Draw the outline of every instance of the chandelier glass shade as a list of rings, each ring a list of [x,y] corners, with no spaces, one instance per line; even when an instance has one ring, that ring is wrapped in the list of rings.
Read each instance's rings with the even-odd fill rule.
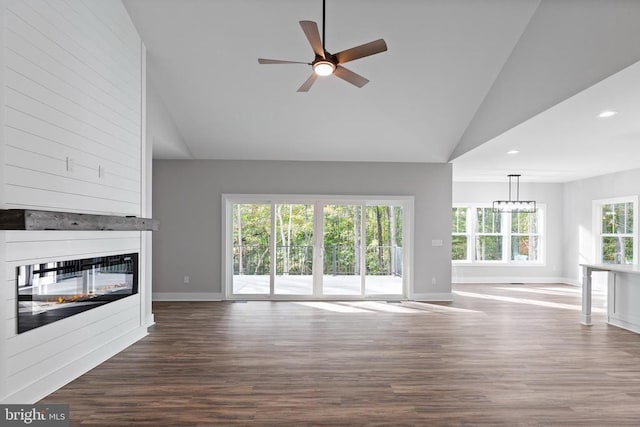
[[[521,201],[519,198],[519,179],[521,175],[517,174],[508,174],[509,184],[509,195],[508,200],[499,200],[493,201],[493,210],[497,212],[531,213],[536,212],[536,201]],[[515,179],[516,183],[515,188],[515,200],[513,197],[512,181]]]

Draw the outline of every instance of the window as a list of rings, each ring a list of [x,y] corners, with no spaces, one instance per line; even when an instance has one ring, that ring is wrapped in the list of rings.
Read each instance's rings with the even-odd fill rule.
[[[503,260],[502,248],[503,244],[503,237],[501,233],[502,227],[502,216],[500,212],[496,212],[491,208],[487,207],[475,208],[476,216],[476,229],[474,260],[483,261]]]
[[[539,205],[536,213],[504,213],[494,212],[491,206],[467,204],[454,206],[452,212],[452,259],[453,263],[488,264],[540,264],[544,262],[543,255],[543,229],[544,205]]]
[[[538,230],[538,216],[537,212],[533,213],[511,213],[511,261],[537,261],[540,253],[539,247],[540,237]]]
[[[636,240],[635,233],[635,206],[638,202],[630,198],[626,200],[622,199],[615,201],[603,201],[597,202],[600,231],[599,248],[600,262],[604,263],[619,264],[633,264],[636,255],[634,249]]]
[[[468,246],[467,223],[467,208],[458,207],[454,207],[452,214],[452,260],[457,261],[464,261],[468,260]]]

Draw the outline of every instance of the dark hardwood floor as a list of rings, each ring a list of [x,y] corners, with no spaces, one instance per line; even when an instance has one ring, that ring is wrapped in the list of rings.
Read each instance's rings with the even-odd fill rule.
[[[431,304],[250,302],[246,303],[154,303],[156,323],[149,336],[43,400],[48,403],[69,403],[73,425],[151,426],[234,425],[280,425],[568,426],[607,426],[640,425],[640,335],[607,325],[602,311],[594,313],[594,327],[580,325],[580,289],[562,285],[457,285],[454,303]],[[595,300],[594,307],[602,307],[602,301]]]

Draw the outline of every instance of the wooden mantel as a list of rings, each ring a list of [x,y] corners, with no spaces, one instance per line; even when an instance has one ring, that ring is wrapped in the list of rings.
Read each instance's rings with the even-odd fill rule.
[[[159,221],[154,219],[137,217],[87,214],[29,209],[0,209],[0,230],[74,230],[87,231],[91,230],[98,231],[159,231]]]

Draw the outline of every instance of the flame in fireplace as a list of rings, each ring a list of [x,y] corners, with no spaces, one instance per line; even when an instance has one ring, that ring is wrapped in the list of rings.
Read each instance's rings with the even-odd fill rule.
[[[59,303],[63,303],[74,302],[78,300],[83,299],[91,298],[95,296],[95,291],[94,293],[93,291],[85,294],[77,294],[70,296],[58,296],[57,298],[57,302]]]
[[[96,296],[95,291],[90,291],[87,293],[83,293],[66,296],[61,295],[57,297],[56,302],[60,304],[74,302],[80,300],[90,299]],[[115,291],[120,289],[127,288],[127,283],[118,283],[114,284],[100,287],[101,294],[110,293],[107,291]]]

